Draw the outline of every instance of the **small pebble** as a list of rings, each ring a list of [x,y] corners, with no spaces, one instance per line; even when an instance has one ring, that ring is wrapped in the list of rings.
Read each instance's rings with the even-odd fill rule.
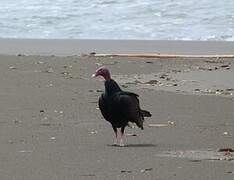
[[[224,132],[223,135],[228,135],[228,132]]]
[[[45,71],[48,73],[53,73],[54,72],[53,68],[50,67],[50,68]]]
[[[99,133],[95,130],[93,131],[91,131],[90,134],[95,134]]]
[[[50,137],[51,140],[55,140],[57,138],[53,137]]]
[[[14,66],[10,66],[9,69],[16,69],[16,67]]]
[[[147,169],[143,169],[139,172],[143,173],[148,171],[152,171],[154,169],[152,168],[145,168]]]

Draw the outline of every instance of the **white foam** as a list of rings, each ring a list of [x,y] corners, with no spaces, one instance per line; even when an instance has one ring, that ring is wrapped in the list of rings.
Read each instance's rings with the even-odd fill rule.
[[[94,39],[147,39],[170,40],[215,40],[234,41],[234,27],[234,0],[219,1],[207,0],[200,1],[192,0],[179,0],[175,1],[167,0],[163,1],[159,0],[130,1],[128,0],[91,0],[93,1],[81,0],[77,1],[71,0],[53,0],[53,4],[51,0],[23,0],[19,1],[11,0],[0,0],[0,38],[14,37],[21,38],[59,38],[63,39],[67,38]]]

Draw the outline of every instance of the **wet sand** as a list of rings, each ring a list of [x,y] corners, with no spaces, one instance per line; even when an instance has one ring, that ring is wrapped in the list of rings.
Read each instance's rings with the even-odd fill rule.
[[[212,41],[178,41],[156,40],[106,40],[66,39],[0,39],[0,54],[8,54],[13,55],[17,54],[40,55],[55,55],[59,56],[78,55],[85,53],[95,52],[98,53],[151,53],[170,54],[193,55],[234,55],[233,51],[234,47],[234,42]]]
[[[54,56],[42,56],[34,55],[28,56],[0,55],[0,107],[1,111],[0,128],[0,141],[1,145],[0,152],[0,179],[15,179],[19,180],[32,179],[56,180],[73,179],[147,179],[151,180],[188,179],[195,180],[210,179],[215,180],[226,179],[234,179],[234,156],[232,152],[217,152],[221,148],[234,148],[234,124],[233,120],[234,114],[234,89],[234,63],[233,59],[213,58],[189,58],[163,59],[157,58],[153,59],[147,58],[104,58],[69,56],[58,57]],[[103,88],[103,83],[101,79],[92,79],[91,75],[97,67],[103,65],[107,66],[111,71],[114,77],[125,90],[133,91],[139,94],[142,108],[147,109],[153,114],[152,118],[146,119],[143,131],[136,128],[126,128],[126,147],[112,147],[113,137],[112,129],[108,123],[103,120],[97,106],[97,100]],[[159,125],[154,127],[148,127],[153,124]]]

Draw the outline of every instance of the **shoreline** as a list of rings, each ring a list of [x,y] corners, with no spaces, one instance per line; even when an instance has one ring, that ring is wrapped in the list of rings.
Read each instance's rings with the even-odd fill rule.
[[[32,55],[47,55],[66,56],[88,54],[94,52],[100,54],[157,54],[176,55],[189,56],[187,55],[202,56],[228,56],[233,55],[234,42],[226,41],[184,41],[152,40],[102,40],[80,39],[0,39],[0,54],[5,55],[15,55],[19,54]]]

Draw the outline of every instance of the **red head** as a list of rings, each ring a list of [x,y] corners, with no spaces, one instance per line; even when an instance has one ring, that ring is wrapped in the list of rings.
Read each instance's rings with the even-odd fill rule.
[[[109,70],[105,67],[101,67],[99,68],[98,68],[94,74],[93,73],[92,77],[102,76],[105,80],[110,80],[111,78]]]

